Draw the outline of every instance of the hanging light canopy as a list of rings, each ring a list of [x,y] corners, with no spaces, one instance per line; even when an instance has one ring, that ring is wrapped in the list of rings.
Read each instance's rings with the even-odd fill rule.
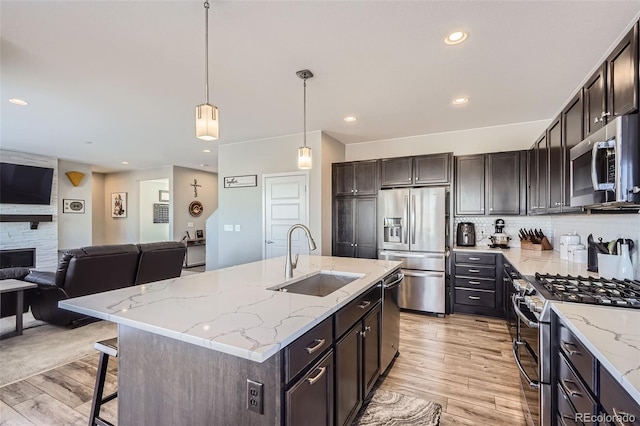
[[[312,78],[314,76],[311,71],[307,69],[296,72],[296,75],[300,78],[304,80],[303,113],[303,127],[304,131],[303,140],[303,146],[298,149],[298,169],[312,169],[312,152],[310,147],[307,147],[306,140],[306,82],[308,78]]]
[[[205,95],[206,103],[196,106],[196,137],[203,140],[208,141],[218,140],[219,135],[218,109],[216,106],[209,104],[209,88],[208,55],[208,23],[209,1],[204,1],[205,15]]]

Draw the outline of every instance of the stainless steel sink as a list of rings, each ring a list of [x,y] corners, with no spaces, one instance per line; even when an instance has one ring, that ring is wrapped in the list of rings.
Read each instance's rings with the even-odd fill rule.
[[[322,297],[326,296],[354,281],[363,275],[351,274],[324,273],[322,272],[317,274],[289,284],[282,285],[277,288],[271,288],[272,290]]]

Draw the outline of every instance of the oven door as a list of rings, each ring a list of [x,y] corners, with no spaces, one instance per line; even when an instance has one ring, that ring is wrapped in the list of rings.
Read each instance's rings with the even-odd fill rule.
[[[539,352],[539,324],[536,318],[521,301],[521,297],[517,295],[512,295],[512,307],[518,319],[517,326],[517,338],[513,340],[513,354],[518,368],[520,372],[521,386],[526,401],[525,410],[528,424],[540,425],[540,395]]]

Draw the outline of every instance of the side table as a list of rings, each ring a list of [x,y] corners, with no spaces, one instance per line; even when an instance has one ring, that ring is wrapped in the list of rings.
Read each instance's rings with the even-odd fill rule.
[[[23,333],[23,320],[24,290],[36,288],[36,284],[14,279],[8,279],[4,280],[0,280],[0,295],[7,293],[16,292],[16,298],[17,302],[16,307],[16,324],[15,331],[8,332],[0,335],[0,340],[24,334]]]

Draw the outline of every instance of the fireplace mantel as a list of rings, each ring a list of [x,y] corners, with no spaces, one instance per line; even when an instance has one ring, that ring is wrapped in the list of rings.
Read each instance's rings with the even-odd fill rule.
[[[0,222],[26,222],[30,223],[30,229],[37,229],[40,222],[53,222],[53,215],[42,215],[20,214],[0,214]]]

